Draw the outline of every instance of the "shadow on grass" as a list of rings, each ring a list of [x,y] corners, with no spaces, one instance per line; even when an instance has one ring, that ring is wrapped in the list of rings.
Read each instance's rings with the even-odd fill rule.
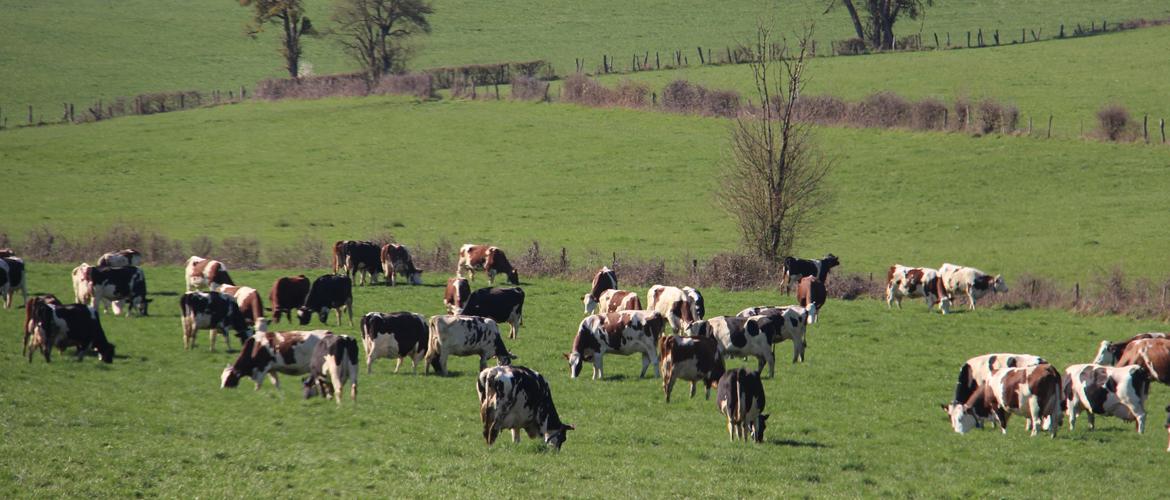
[[[776,440],[768,440],[771,444],[779,446],[797,447],[808,448],[829,448],[829,446],[815,441],[801,441],[790,439]]]
[[[150,295],[157,296],[177,296],[182,295],[176,291],[157,291],[155,292],[150,292]]]

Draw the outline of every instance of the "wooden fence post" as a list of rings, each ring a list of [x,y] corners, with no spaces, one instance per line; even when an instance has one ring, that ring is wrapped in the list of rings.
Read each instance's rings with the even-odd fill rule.
[[[938,36],[936,31],[933,35],[936,47],[935,46],[936,50],[940,49],[939,37]]]
[[[1021,39],[1020,43],[1026,43],[1026,30],[1025,28],[1021,28]]]
[[[698,48],[697,46],[697,51],[700,58],[700,64],[706,64],[704,57],[703,51],[700,45]]]
[[[692,279],[694,279],[698,276],[697,269],[697,259],[693,259],[692,262]]]
[[[1164,118],[1163,118],[1159,120],[1161,133],[1161,141],[1164,145],[1166,143],[1165,120]]]
[[[1061,39],[1065,37],[1065,29],[1064,24],[1061,24],[1060,27],[1058,38],[1062,38]]]
[[[1028,122],[1028,126],[1027,135],[1030,136],[1032,135],[1033,127],[1033,118],[1029,115]]]
[[[613,252],[612,254],[611,267],[616,269],[617,265],[617,261],[616,252]]]
[[[995,45],[998,46],[1000,45],[1000,40],[999,31],[997,28],[994,32],[994,35]]]
[[[565,247],[562,247],[561,254],[561,269],[564,270],[568,268],[567,255],[567,251]]]
[[[1047,134],[1047,138],[1051,138],[1053,119],[1053,115],[1050,114],[1049,120],[1048,121]]]
[[[33,107],[32,105],[28,105],[28,124],[31,125],[33,124]]]
[[[967,31],[967,42],[966,47],[969,48],[971,47],[971,32],[969,31]]]
[[[656,51],[656,69],[661,69],[659,53],[660,52]]]
[[[1148,121],[1148,113],[1143,118],[1143,136],[1145,144],[1149,144]]]
[[[948,121],[949,109],[944,107],[944,118],[943,127],[944,131],[946,129],[948,125]]]
[[[946,44],[948,48],[951,47],[951,37],[948,30],[948,32],[946,32]]]
[[[1081,297],[1080,290],[1079,282],[1077,282],[1074,287],[1074,307],[1079,306]]]

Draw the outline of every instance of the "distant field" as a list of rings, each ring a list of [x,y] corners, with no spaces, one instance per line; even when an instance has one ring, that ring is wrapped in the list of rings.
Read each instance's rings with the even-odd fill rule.
[[[98,99],[165,90],[225,90],[252,85],[260,78],[283,75],[273,32],[253,41],[242,35],[248,12],[233,1],[124,0],[117,2],[42,2],[26,0],[0,0],[0,105],[12,123],[24,119],[28,103],[47,120],[58,119],[63,101],[85,106]],[[422,42],[414,67],[546,58],[562,72],[572,71],[575,58],[584,58],[590,70],[598,66],[603,52],[626,64],[633,53],[685,49],[694,60],[696,46],[720,48],[744,40],[753,32],[756,18],[771,5],[777,22],[791,29],[806,20],[816,20],[821,41],[852,36],[850,24],[843,9],[823,16],[823,0],[766,1],[738,0],[714,3],[695,0],[626,2],[613,0],[566,2],[435,0],[434,34]],[[1061,24],[1113,22],[1129,18],[1170,16],[1170,5],[1160,0],[1037,0],[1031,1],[985,0],[938,3],[921,23],[907,20],[898,26],[899,34],[943,32],[1002,29],[1005,41],[1024,27],[1053,35]],[[347,71],[355,67],[333,41],[312,39],[306,42],[305,58],[318,73]],[[312,0],[306,2],[318,27],[327,27],[330,1]],[[1094,64],[1076,70],[1078,76],[1100,71]]]
[[[175,238],[249,236],[270,243],[285,243],[307,236],[324,241],[392,233],[402,242],[492,242],[516,254],[536,240],[546,249],[568,247],[572,256],[587,252],[673,259],[739,249],[739,235],[711,198],[729,121],[626,110],[598,110],[565,105],[450,101],[419,103],[399,97],[248,104],[148,117],[131,117],[93,125],[14,130],[0,135],[0,164],[18,166],[5,173],[10,191],[0,229],[20,244],[29,230],[45,224],[71,237],[95,234],[117,223],[128,223]],[[820,130],[820,143],[839,160],[831,182],[834,201],[795,251],[801,255],[839,254],[844,272],[881,273],[892,261],[917,264],[963,263],[1014,276],[1025,272],[1067,280],[1085,280],[1118,264],[1132,273],[1159,279],[1170,272],[1164,251],[1170,160],[1163,149],[1075,141],[844,129]]]
[[[29,364],[19,357],[20,311],[0,309],[0,361],[6,366],[0,418],[0,495],[69,497],[97,491],[103,496],[262,497],[280,496],[485,497],[504,491],[516,497],[597,497],[625,491],[653,497],[764,497],[785,496],[1106,497],[1120,485],[1142,498],[1164,489],[1166,432],[1162,425],[1170,392],[1162,385],[1152,387],[1146,435],[1113,418],[1099,418],[1096,431],[1062,429],[1057,439],[1027,437],[1021,416],[1010,419],[1007,437],[989,429],[962,436],[953,433],[938,405],[951,399],[957,367],[970,356],[988,352],[1028,352],[1045,356],[1060,368],[1090,358],[1099,339],[1117,339],[1163,326],[1123,319],[1075,317],[1061,312],[984,310],[945,317],[927,313],[917,301],[899,313],[875,301],[830,302],[811,334],[805,364],[791,365],[791,345],[779,344],[777,378],[765,381],[770,417],[765,444],[728,443],[725,421],[711,401],[686,398],[686,384],[677,385],[672,403],[664,403],[659,379],[637,379],[640,362],[632,357],[606,356],[607,381],[571,380],[563,357],[581,315],[579,298],[586,284],[526,280],[525,324],[519,339],[506,343],[521,364],[539,370],[549,382],[562,419],[577,426],[559,454],[543,453],[537,442],[483,444],[474,385],[475,360],[453,357],[449,378],[392,373],[392,361],[377,360],[373,374],[360,373],[358,404],[301,399],[297,376],[281,376],[282,388],[219,390],[219,374],[236,353],[209,353],[205,331],[192,352],[182,351],[177,302],[182,280],[179,268],[147,269],[153,302],[151,318],[101,318],[119,356],[111,366],[58,354],[48,366],[40,357]],[[438,313],[441,309],[440,275],[427,275],[427,286],[357,288],[354,302],[359,314],[370,310]],[[746,306],[791,301],[769,293],[727,293],[706,291],[709,315],[732,313]],[[31,290],[71,297],[67,266],[33,265]],[[240,282],[266,289],[278,273],[233,272]],[[348,324],[333,331],[358,336]],[[732,367],[756,365],[732,359]],[[664,481],[665,470],[682,471]]]

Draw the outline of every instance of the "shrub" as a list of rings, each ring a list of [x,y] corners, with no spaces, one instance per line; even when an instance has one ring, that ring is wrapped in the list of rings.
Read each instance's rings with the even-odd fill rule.
[[[846,118],[848,111],[848,104],[839,98],[827,95],[818,96],[801,96],[794,104],[794,113],[797,120],[825,125],[839,123]]]
[[[1006,133],[1014,130],[1018,123],[1019,111],[1013,106],[1006,106],[992,99],[988,98],[981,101],[977,107],[977,114],[978,132],[982,134],[987,134],[1001,132]]]
[[[842,40],[834,42],[834,50],[837,55],[843,55],[843,56],[864,54],[868,52],[868,47],[865,41],[859,38],[849,38],[851,39]]]
[[[958,130],[965,130],[971,119],[972,104],[966,97],[959,97],[955,99],[954,108],[955,125],[952,127]]]
[[[852,106],[849,112],[850,122],[856,125],[864,127],[873,127],[890,128],[902,126],[908,127],[910,123],[911,111],[911,106],[905,99],[892,92],[880,92],[871,95]]]
[[[389,94],[402,95],[411,95],[421,99],[428,99],[434,97],[434,88],[431,75],[423,73],[418,74],[386,75],[381,77],[371,93],[379,95]]]
[[[826,284],[826,290],[828,297],[843,300],[853,300],[859,298],[866,298],[877,299],[884,296],[886,286],[878,280],[873,280],[859,274],[833,274],[828,277]]]
[[[1109,104],[1098,111],[1097,115],[1100,133],[1106,138],[1111,141],[1117,141],[1122,138],[1129,124],[1130,116],[1126,108],[1117,104]]]
[[[516,100],[542,100],[546,97],[549,84],[533,77],[523,76],[517,76],[512,79],[511,84],[511,99]]]
[[[945,128],[948,111],[946,105],[937,99],[928,98],[912,104],[912,113],[911,126],[916,129],[923,130],[941,130]]]
[[[727,117],[735,117],[739,110],[739,94],[733,91],[713,90],[691,83],[685,80],[675,80],[665,87],[662,94],[662,102],[663,108],[669,111],[680,113]]]
[[[204,234],[193,239],[189,245],[190,253],[193,255],[207,258],[211,258],[214,248],[214,242]]]
[[[260,243],[257,239],[239,236],[224,238],[216,258],[224,262],[229,268],[254,270],[263,268],[260,261]]]
[[[269,246],[270,250],[267,255],[267,261],[270,266],[293,269],[318,268],[323,267],[328,260],[326,252],[326,246],[323,241],[306,236],[286,246]]]
[[[778,267],[771,263],[752,255],[727,253],[715,254],[705,265],[701,273],[705,280],[703,286],[714,286],[733,291],[752,289],[762,289],[774,285],[778,280]]]
[[[633,81],[627,79],[623,79],[611,94],[615,101],[613,104],[620,106],[635,108],[645,107],[648,103],[648,98],[650,90],[647,84]]]
[[[366,76],[362,73],[351,73],[308,77],[299,79],[267,79],[259,81],[255,90],[255,97],[268,100],[289,99],[316,99],[339,96],[366,96],[369,92]]]
[[[693,113],[700,101],[697,90],[698,87],[691,84],[685,80],[675,80],[666,86],[662,93],[662,106],[665,110],[681,113]]]
[[[564,82],[562,92],[562,99],[566,102],[598,107],[607,105],[614,101],[613,92],[596,81],[582,74],[578,73],[567,78]]]

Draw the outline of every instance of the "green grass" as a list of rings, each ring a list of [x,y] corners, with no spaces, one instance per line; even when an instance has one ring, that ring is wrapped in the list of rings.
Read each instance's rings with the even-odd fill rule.
[[[151,318],[102,318],[120,357],[110,366],[58,355],[51,364],[20,359],[16,337],[23,312],[0,310],[0,327],[11,334],[0,346],[5,391],[0,398],[0,492],[4,496],[253,496],[304,496],[317,495],[419,497],[437,492],[460,497],[513,496],[598,497],[621,491],[656,497],[866,496],[1101,497],[1122,483],[1138,497],[1161,491],[1165,458],[1164,405],[1170,394],[1164,386],[1154,386],[1149,402],[1149,431],[1141,436],[1117,419],[1101,418],[1097,431],[1063,429],[1057,440],[1028,437],[1018,416],[1009,423],[1007,437],[991,431],[954,435],[937,404],[950,400],[957,368],[969,356],[998,350],[1042,354],[1060,367],[1089,359],[1100,338],[1120,338],[1160,326],[1116,318],[1079,318],[1061,312],[984,310],[941,317],[915,302],[899,313],[873,301],[832,302],[813,331],[805,364],[789,365],[790,345],[780,344],[777,378],[765,381],[770,418],[766,444],[731,444],[713,401],[685,398],[685,386],[670,405],[663,402],[659,379],[637,379],[640,359],[607,356],[608,381],[570,380],[561,353],[567,350],[579,316],[583,283],[527,281],[528,302],[521,338],[507,343],[522,364],[540,370],[549,381],[561,416],[578,427],[559,454],[543,453],[535,440],[484,447],[474,387],[475,361],[455,357],[452,378],[392,373],[388,360],[376,361],[373,375],[360,374],[359,404],[300,399],[297,377],[282,376],[283,388],[219,390],[219,372],[236,354],[209,351],[205,333],[194,351],[182,351],[177,311],[181,270],[151,267],[147,270],[154,301]],[[441,312],[440,276],[430,275],[425,286],[356,288],[356,310]],[[710,315],[733,313],[744,306],[791,301],[771,294],[706,291]],[[32,265],[31,290],[71,297],[67,266]],[[235,272],[240,282],[264,289],[280,272]],[[357,336],[347,324],[333,331]],[[682,470],[664,481],[663,470]]]

